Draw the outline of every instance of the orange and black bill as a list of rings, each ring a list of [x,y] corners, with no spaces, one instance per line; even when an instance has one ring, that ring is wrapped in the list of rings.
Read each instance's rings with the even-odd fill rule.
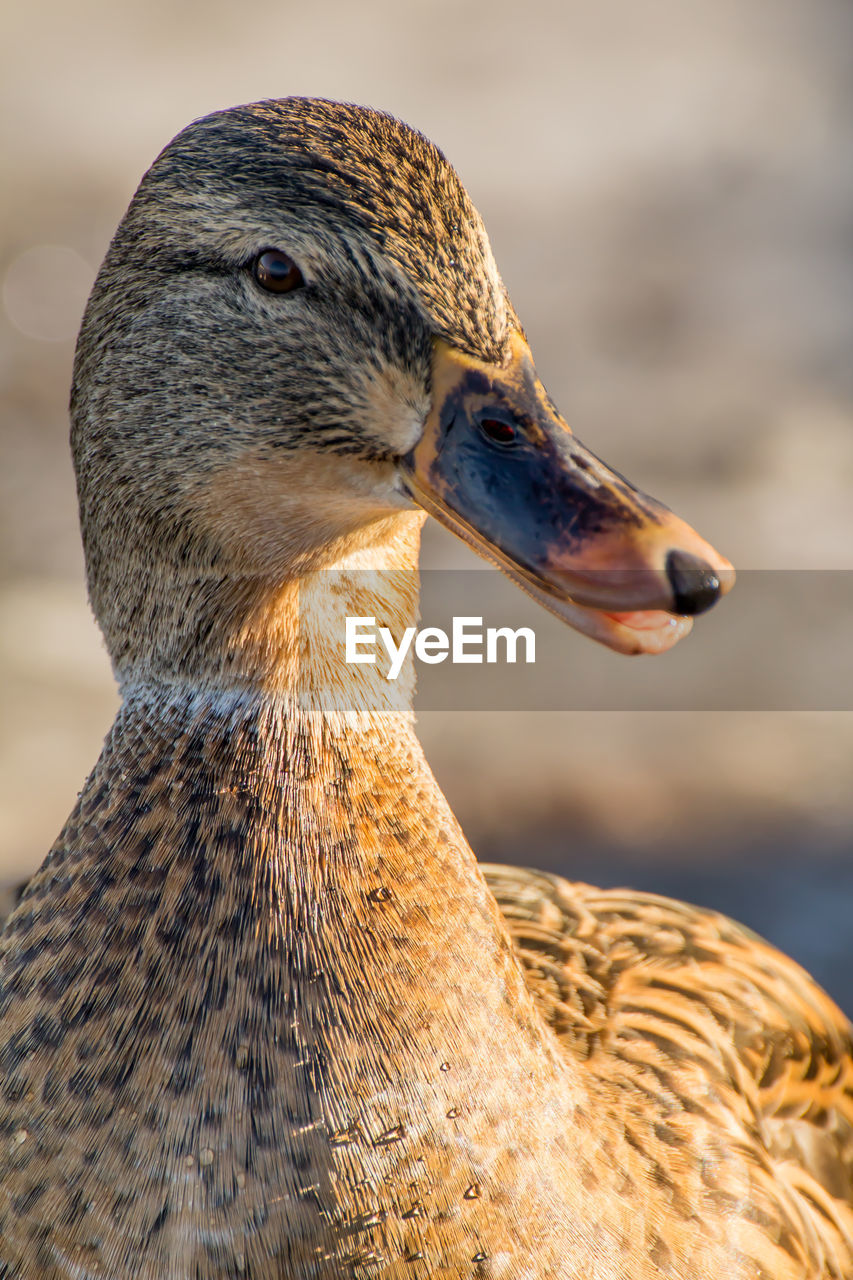
[[[680,519],[604,465],[573,436],[539,380],[526,341],[516,333],[511,360],[504,366],[490,365],[436,340],[433,361],[433,404],[420,440],[403,461],[405,480],[413,499],[481,554],[494,562],[539,602],[583,632],[623,653],[660,652],[669,648],[692,627],[691,616],[709,608],[735,582],[732,566]]]

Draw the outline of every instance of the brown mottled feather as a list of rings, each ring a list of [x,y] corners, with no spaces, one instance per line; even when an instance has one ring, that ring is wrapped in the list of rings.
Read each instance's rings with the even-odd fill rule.
[[[740,1115],[745,1137],[766,1160],[778,1193],[780,1217],[789,1217],[791,1231],[805,1223],[825,1257],[853,1257],[853,1046],[849,1022],[829,998],[797,964],[750,931],[722,915],[652,894],[618,890],[606,891],[539,872],[500,866],[482,867],[507,924],[538,1008],[569,1051],[585,1061],[590,1075],[609,1084],[615,1079],[650,1100],[658,1118],[680,1108]]]

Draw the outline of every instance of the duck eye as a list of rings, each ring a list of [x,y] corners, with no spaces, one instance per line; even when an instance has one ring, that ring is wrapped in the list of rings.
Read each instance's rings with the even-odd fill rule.
[[[496,418],[484,417],[479,420],[479,426],[481,430],[489,439],[498,444],[506,446],[515,443],[517,435],[516,428],[510,423]]]
[[[301,271],[292,258],[282,251],[275,249],[270,249],[259,254],[253,263],[253,275],[258,284],[267,291],[278,293],[286,293],[304,286],[305,282]]]

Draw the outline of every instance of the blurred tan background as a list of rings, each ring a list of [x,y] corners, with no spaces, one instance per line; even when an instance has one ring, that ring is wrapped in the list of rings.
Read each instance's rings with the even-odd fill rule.
[[[456,165],[484,216],[498,259],[550,391],[584,440],[613,465],[675,508],[743,568],[853,568],[853,9],[847,0],[495,0],[241,1],[85,0],[6,4],[0,17],[0,285],[0,883],[24,877],[42,860],[98,751],[116,705],[110,672],[87,609],[67,442],[66,402],[76,325],[95,270],[140,175],[167,140],[191,118],[240,101],[302,93],[354,100],[391,110],[433,137]],[[537,863],[579,878],[667,891],[724,908],[798,956],[853,1010],[853,713],[686,712],[424,713],[421,731],[435,769],[480,856]],[[601,679],[622,660],[565,631],[565,673],[580,684],[593,663]],[[432,530],[425,547],[429,564],[465,565],[467,552]],[[792,616],[808,665],[822,616]],[[714,649],[712,614],[686,643]]]

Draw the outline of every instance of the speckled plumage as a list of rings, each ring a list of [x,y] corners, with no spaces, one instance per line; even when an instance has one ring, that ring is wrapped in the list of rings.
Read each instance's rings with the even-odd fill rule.
[[[424,427],[435,338],[499,367],[517,330],[478,217],[440,152],[394,120],[362,109],[296,100],[225,112],[189,127],[147,175],[103,267],[82,331],[73,398],[74,440],[90,591],[123,691],[122,709],[70,819],[0,937],[0,1280],[389,1280],[468,1276],[501,1280],[845,1280],[853,1269],[853,1053],[844,1017],[794,964],[722,917],[646,895],[606,893],[528,871],[478,867],[419,750],[409,706],[412,670],[393,688],[371,669],[345,673],[329,642],[345,615],[378,612],[402,627],[417,615],[414,569],[421,518],[397,484],[398,463]],[[247,269],[254,253],[274,244],[300,254],[308,287],[287,300],[259,294]]]

